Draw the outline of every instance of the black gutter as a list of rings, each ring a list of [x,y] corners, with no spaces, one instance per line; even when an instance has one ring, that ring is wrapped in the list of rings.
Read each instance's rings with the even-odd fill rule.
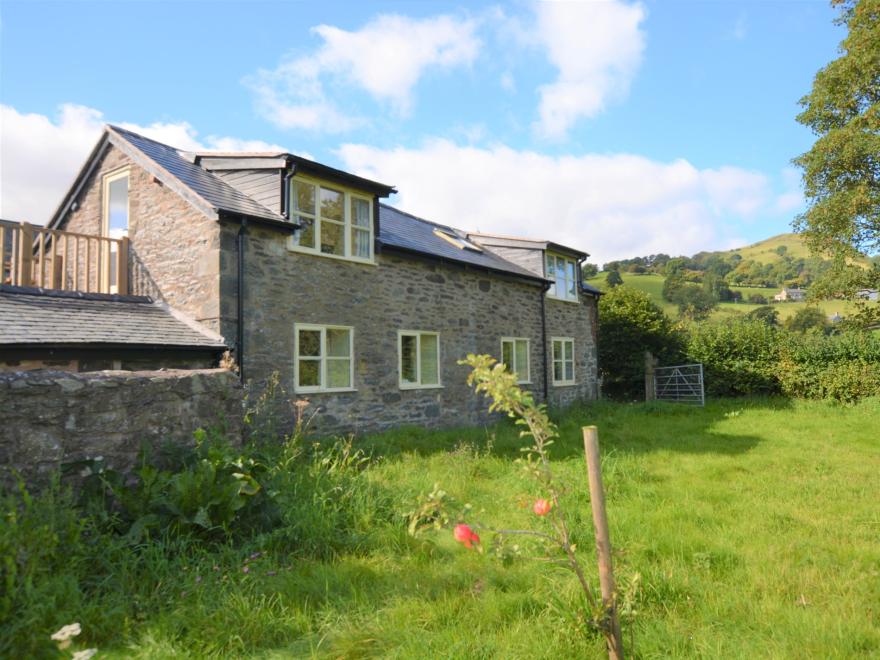
[[[244,288],[244,276],[245,264],[244,257],[245,239],[247,227],[247,218],[243,216],[240,219],[240,225],[237,238],[237,321],[235,354],[238,365],[240,381],[243,383],[245,379],[244,370],[244,323],[243,310]]]
[[[551,286],[551,282],[545,282],[544,286],[541,292],[540,304],[541,310],[542,332],[543,361],[544,365],[544,376],[543,383],[544,403],[548,405],[549,387],[549,375],[547,338],[546,319],[546,309],[545,307],[547,294]]]

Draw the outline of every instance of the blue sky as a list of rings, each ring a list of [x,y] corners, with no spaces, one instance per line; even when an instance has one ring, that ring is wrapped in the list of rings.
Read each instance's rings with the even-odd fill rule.
[[[280,147],[396,185],[400,192],[391,202],[429,218],[469,229],[549,238],[585,249],[598,261],[656,251],[683,253],[747,243],[785,231],[802,206],[798,177],[788,161],[811,146],[812,135],[795,122],[798,99],[809,91],[814,73],[835,56],[844,31],[832,23],[835,13],[825,2],[716,2],[495,3],[43,2],[4,1],[0,18],[0,104],[0,212],[5,217],[44,222],[105,122],[123,124],[184,149]]]

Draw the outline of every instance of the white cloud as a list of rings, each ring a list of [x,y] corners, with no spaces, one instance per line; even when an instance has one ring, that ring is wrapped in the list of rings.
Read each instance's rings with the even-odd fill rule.
[[[99,137],[103,126],[107,121],[99,110],[74,104],[64,104],[56,119],[33,113],[21,113],[12,107],[0,104],[0,218],[43,224],[47,222]],[[128,123],[118,123],[123,127],[184,150],[249,151],[284,150],[279,146],[260,141],[221,136],[211,136],[201,139],[193,127],[185,122],[157,122],[144,126]]]
[[[546,51],[548,59],[558,70],[557,81],[540,87],[539,119],[536,125],[537,131],[545,137],[560,138],[580,119],[594,116],[603,110],[609,100],[623,96],[627,92],[632,78],[641,61],[646,37],[640,26],[646,17],[646,10],[640,3],[632,4],[613,0],[606,2],[539,2],[536,6],[537,23],[535,32],[530,38],[536,40]]]
[[[730,32],[730,36],[732,39],[740,41],[745,39],[748,33],[748,26],[746,14],[740,14]]]
[[[262,70],[245,81],[257,95],[257,108],[267,119],[284,128],[297,128],[329,132],[343,132],[363,124],[365,120],[357,115],[340,111],[327,94],[328,84],[355,84],[380,102],[388,102],[399,116],[409,115],[413,105],[413,90],[421,77],[431,68],[447,69],[470,64],[478,55],[481,43],[476,35],[477,21],[446,16],[416,19],[398,15],[381,15],[354,32],[327,25],[319,25],[311,30],[323,40],[323,44],[312,54],[286,61],[273,70]]]
[[[777,196],[775,203],[775,207],[778,212],[784,214],[790,214],[801,211],[806,205],[802,187],[802,179],[801,172],[795,168],[787,167],[782,170],[781,178],[786,191]]]
[[[765,176],[733,167],[699,170],[683,159],[663,163],[634,155],[551,156],[499,146],[489,148],[463,147],[446,140],[434,140],[417,149],[396,148],[386,149],[347,143],[338,152],[348,167],[359,174],[394,184],[401,192],[392,202],[428,219],[465,229],[547,239],[591,252],[593,262],[659,252],[687,254],[728,244],[740,221],[747,221],[767,206],[769,195]]]

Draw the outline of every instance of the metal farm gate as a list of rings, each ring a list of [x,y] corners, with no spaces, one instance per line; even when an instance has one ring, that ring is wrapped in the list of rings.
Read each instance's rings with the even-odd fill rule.
[[[699,363],[664,367],[655,366],[653,371],[654,399],[666,401],[694,404],[703,406],[705,402],[703,371],[703,365]]]

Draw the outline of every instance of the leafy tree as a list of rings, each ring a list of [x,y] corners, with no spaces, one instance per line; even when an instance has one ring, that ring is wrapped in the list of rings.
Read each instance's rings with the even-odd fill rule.
[[[606,282],[609,288],[614,288],[619,286],[623,284],[623,280],[618,270],[612,270],[608,272],[606,278]]]
[[[802,169],[808,208],[795,222],[796,229],[803,232],[813,252],[831,254],[836,271],[845,270],[849,259],[859,256],[860,251],[876,252],[880,246],[880,102],[880,0],[832,0],[832,4],[842,9],[836,23],[847,26],[849,32],[840,46],[841,56],[816,73],[811,92],[800,100],[803,110],[796,119],[812,130],[818,138],[812,148],[792,161]],[[848,287],[855,286],[858,272],[850,269],[849,276],[839,280],[838,284]]]
[[[598,274],[599,270],[597,265],[588,262],[583,264],[582,268],[583,278],[587,279],[595,276]]]
[[[748,302],[752,304],[766,305],[768,304],[768,300],[764,295],[758,294],[753,293],[748,296]]]
[[[644,292],[628,287],[616,287],[601,297],[599,304],[599,368],[605,394],[613,398],[635,399],[644,397],[644,351],[650,351],[663,362],[670,363],[679,356],[682,340],[671,321],[655,303]]]
[[[826,333],[830,328],[830,324],[824,313],[816,307],[812,306],[807,306],[797,311],[795,315],[786,320],[785,327],[788,330],[798,332],[805,332],[809,330],[816,329]]]
[[[698,321],[707,319],[711,313],[717,306],[717,298],[703,288],[692,284],[687,284],[677,289],[673,298],[673,302],[677,303],[680,317],[694,321]]]
[[[779,312],[771,306],[767,305],[764,305],[753,310],[746,315],[747,318],[761,321],[767,325],[775,327],[779,325]]]
[[[778,255],[782,256],[786,254],[787,250],[787,246],[783,245],[781,245],[777,247],[775,251]]]

